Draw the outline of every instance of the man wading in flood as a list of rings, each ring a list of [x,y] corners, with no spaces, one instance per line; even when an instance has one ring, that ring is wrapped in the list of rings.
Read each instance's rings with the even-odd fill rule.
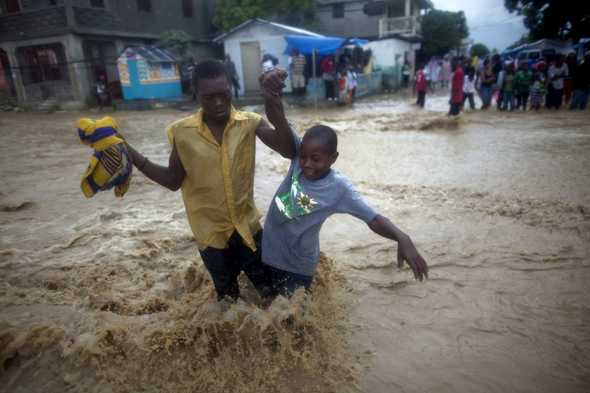
[[[230,81],[221,62],[214,60],[206,60],[197,65],[194,71],[195,85],[201,108],[196,114],[172,123],[166,130],[172,149],[167,167],[155,164],[130,146],[129,149],[134,165],[151,180],[173,191],[181,189],[188,219],[203,261],[212,279],[219,299],[226,297],[237,299],[239,295],[238,276],[243,270],[263,298],[271,293],[269,272],[261,262],[261,246],[262,230],[259,221],[260,216],[255,206],[253,194],[256,136],[264,143],[284,157],[292,157],[295,153],[295,146],[289,130],[275,130],[260,115],[250,112],[237,111],[231,104],[232,97]]]

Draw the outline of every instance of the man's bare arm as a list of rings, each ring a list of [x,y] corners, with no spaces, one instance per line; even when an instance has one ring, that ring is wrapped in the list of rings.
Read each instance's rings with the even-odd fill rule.
[[[173,191],[177,191],[181,186],[183,181],[186,176],[186,172],[179,157],[174,143],[171,155],[170,153],[168,168],[151,162],[144,156],[138,152],[131,146],[127,145],[133,162],[137,169],[141,171],[145,176],[157,183]]]

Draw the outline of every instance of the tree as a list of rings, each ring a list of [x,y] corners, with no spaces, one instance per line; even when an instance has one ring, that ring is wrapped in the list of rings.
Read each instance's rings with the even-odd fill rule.
[[[505,0],[505,6],[511,13],[515,12],[524,16],[524,23],[530,32],[530,39],[535,40],[545,38],[551,38],[570,39],[577,40],[582,37],[587,36],[590,31],[590,1],[541,0]]]
[[[187,52],[191,45],[192,37],[187,33],[183,31],[177,30],[171,30],[161,33],[157,46],[173,50],[175,52],[182,58],[186,55]]]
[[[471,47],[471,51],[470,52],[471,56],[476,56],[479,58],[483,58],[487,56],[490,52],[489,48],[485,45],[482,43],[476,43]]]
[[[228,31],[251,18],[271,18],[282,22],[300,25],[306,25],[312,23],[315,18],[315,0],[219,0],[213,20],[214,25],[224,31]]]
[[[461,47],[462,40],[468,37],[469,33],[466,20],[465,15],[462,11],[454,12],[444,11],[433,9],[426,14],[422,20],[422,30],[423,42],[422,46],[423,54],[428,57],[433,56],[441,56],[447,53],[452,49],[457,49]]]

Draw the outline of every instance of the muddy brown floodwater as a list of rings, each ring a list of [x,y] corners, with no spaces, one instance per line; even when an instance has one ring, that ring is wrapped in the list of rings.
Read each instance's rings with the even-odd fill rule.
[[[349,177],[372,204],[410,234],[430,265],[430,280],[416,283],[407,267],[400,271],[392,265],[396,245],[371,233],[365,225],[348,216],[334,216],[324,226],[321,240],[324,253],[311,297],[300,293],[291,301],[277,299],[268,310],[262,310],[247,280],[242,280],[244,300],[234,305],[216,302],[213,289],[191,236],[180,195],[167,191],[136,172],[127,196],[117,200],[110,191],[85,200],[78,186],[91,151],[79,143],[73,127],[77,118],[98,113],[4,114],[0,116],[0,386],[2,392],[435,392],[589,392],[590,382],[590,112],[497,113],[467,112],[457,120],[444,117],[445,97],[429,99],[426,111],[418,111],[404,99],[380,97],[358,102],[354,108],[321,111],[289,109],[288,115],[300,131],[320,121],[338,130],[340,157],[335,167]],[[162,111],[114,113],[127,139],[155,162],[166,163],[169,151],[163,127],[187,113]],[[289,163],[259,144],[255,192],[258,208],[264,212]]]

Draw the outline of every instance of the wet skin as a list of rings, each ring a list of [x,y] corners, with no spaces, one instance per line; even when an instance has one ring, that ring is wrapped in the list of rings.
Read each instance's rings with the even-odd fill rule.
[[[198,93],[197,95],[203,111],[203,117],[205,122],[219,143],[221,143],[222,135],[230,114],[232,97],[230,84],[228,79],[224,74],[217,77],[209,79],[204,78],[198,80]]]
[[[308,138],[304,137],[301,146],[299,154],[299,162],[304,177],[309,180],[312,181],[318,180],[324,177],[330,172],[330,168],[335,162],[338,157],[338,152],[330,153],[320,140],[312,138]]]

